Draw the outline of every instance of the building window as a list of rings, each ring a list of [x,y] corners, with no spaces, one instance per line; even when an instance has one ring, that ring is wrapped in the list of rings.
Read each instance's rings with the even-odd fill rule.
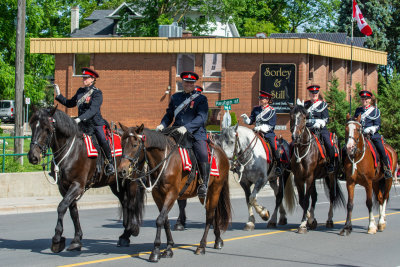
[[[309,67],[309,79],[310,81],[313,80],[314,68],[314,57],[313,55],[309,55],[308,59]]]
[[[209,93],[220,93],[221,91],[221,82],[204,82],[203,86],[204,90],[204,92]]]
[[[222,54],[204,54],[204,60],[203,65],[204,73],[204,77],[221,77],[222,61]]]
[[[181,76],[179,75],[184,71],[190,71],[194,72],[195,62],[195,55],[193,54],[178,54],[177,61],[177,76]]]
[[[82,68],[85,67],[90,67],[90,54],[75,54],[74,59],[74,70],[73,75],[76,76],[82,76]]]
[[[181,81],[177,81],[179,82],[176,82],[176,92],[183,91],[183,86]]]

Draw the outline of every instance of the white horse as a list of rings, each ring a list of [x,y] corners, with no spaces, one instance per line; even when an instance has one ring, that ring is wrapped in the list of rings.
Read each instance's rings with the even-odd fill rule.
[[[239,182],[245,192],[246,200],[248,207],[249,217],[244,230],[253,230],[255,225],[255,220],[253,212],[253,207],[263,220],[267,221],[269,218],[269,213],[267,209],[257,203],[257,195],[262,187],[263,188],[268,180],[273,189],[276,197],[276,204],[273,215],[268,223],[267,227],[276,227],[277,223],[277,213],[279,207],[280,216],[279,225],[283,225],[287,224],[286,212],[282,204],[283,197],[285,197],[285,203],[289,212],[292,212],[295,206],[295,197],[291,174],[285,166],[282,177],[279,177],[279,184],[275,172],[275,165],[268,164],[266,152],[262,143],[252,130],[248,128],[236,125],[227,128],[223,128],[217,141],[225,152],[231,162],[231,169],[239,175]],[[287,142],[280,138],[280,143],[285,143],[286,153],[289,153],[289,148]],[[253,190],[249,187],[254,184]],[[279,144],[280,150],[283,144]]]

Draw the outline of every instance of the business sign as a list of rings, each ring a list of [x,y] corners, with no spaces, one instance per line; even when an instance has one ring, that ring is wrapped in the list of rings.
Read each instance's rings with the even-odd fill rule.
[[[282,114],[289,113],[291,109],[287,106],[287,102],[295,105],[296,95],[296,64],[292,63],[286,64],[266,63],[260,64],[260,90],[265,91],[273,95],[273,103],[272,105],[278,114]]]

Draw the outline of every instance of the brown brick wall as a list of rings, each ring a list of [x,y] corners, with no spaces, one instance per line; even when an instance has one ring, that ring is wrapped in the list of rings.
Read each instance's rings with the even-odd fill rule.
[[[144,123],[146,127],[153,128],[159,124],[168,104],[170,95],[160,102],[160,100],[170,85],[172,94],[176,91],[176,82],[180,80],[176,75],[176,54],[93,54],[91,58],[91,66],[99,73],[100,77],[95,85],[102,90],[104,99],[101,112],[104,118],[109,121],[120,122],[128,126],[132,126]],[[297,97],[301,99],[308,99],[308,94],[305,87],[313,83],[320,84],[324,92],[329,84],[329,61],[326,57],[314,56],[314,68],[313,79],[309,80],[309,68],[308,55],[302,54],[224,54],[222,58],[222,76],[215,78],[203,78],[203,54],[196,54],[195,65],[195,71],[201,76],[197,84],[202,86],[204,81],[221,81],[221,93],[204,93],[208,98],[210,107],[215,107],[215,101],[223,99],[240,98],[240,103],[232,106],[232,111],[235,112],[241,125],[243,124],[239,116],[243,113],[250,115],[252,107],[258,104],[258,97],[260,73],[260,63],[295,63],[297,70]],[[55,82],[59,84],[62,94],[70,99],[82,84],[82,77],[72,77],[74,54],[56,54]],[[357,62],[353,62],[353,86],[358,82],[366,85],[367,89],[376,91],[378,75],[375,65]],[[339,85],[342,90],[348,87],[347,62],[339,59],[332,59],[333,74],[339,79]],[[282,134],[284,138],[290,139],[289,126],[289,115],[278,115],[278,125],[286,125],[286,131],[277,131],[277,135]],[[67,110],[69,115],[76,116],[77,108]]]

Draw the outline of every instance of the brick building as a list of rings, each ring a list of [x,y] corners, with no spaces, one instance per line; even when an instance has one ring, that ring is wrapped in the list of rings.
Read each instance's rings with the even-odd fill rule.
[[[102,107],[102,114],[108,121],[121,122],[130,127],[144,122],[146,127],[152,128],[159,124],[167,106],[169,97],[181,87],[179,73],[184,70],[192,70],[198,73],[200,77],[198,83],[205,89],[214,122],[220,118],[224,108],[216,107],[215,102],[224,99],[239,98],[240,103],[232,106],[232,111],[239,115],[245,112],[249,114],[253,106],[258,105],[258,92],[262,83],[266,81],[268,73],[276,75],[275,84],[285,81],[285,68],[290,67],[295,71],[291,75],[292,83],[287,85],[285,89],[291,99],[283,97],[280,103],[293,102],[295,98],[307,99],[306,86],[315,83],[321,85],[321,90],[325,91],[334,75],[338,78],[341,89],[348,91],[351,74],[353,89],[358,82],[366,89],[376,91],[378,80],[377,66],[386,64],[387,57],[386,53],[354,46],[352,53],[353,60],[352,75],[350,71],[351,50],[346,38],[341,44],[334,40],[328,41],[302,37],[294,38],[276,36],[272,38],[211,38],[207,37],[171,38],[123,38],[87,38],[31,39],[31,53],[55,54],[55,81],[60,87],[62,94],[70,98],[82,84],[79,67],[88,66],[96,70],[100,77],[95,85],[103,91],[104,101]],[[278,117],[278,133],[289,138],[289,115],[283,111]],[[69,114],[76,115],[77,109],[64,110]],[[275,69],[278,64],[283,64],[281,70]],[[269,91],[274,88],[262,88]]]

